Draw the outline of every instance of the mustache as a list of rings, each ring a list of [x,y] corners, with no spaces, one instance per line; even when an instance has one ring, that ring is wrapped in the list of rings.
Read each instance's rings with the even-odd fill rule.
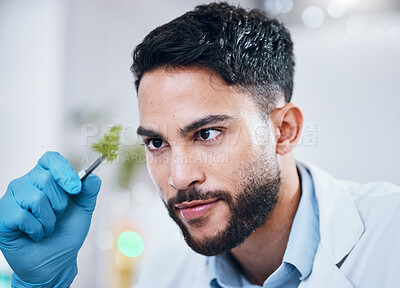
[[[196,200],[205,200],[214,199],[218,198],[218,199],[226,201],[228,205],[233,202],[233,198],[227,191],[223,190],[216,190],[212,191],[206,190],[202,190],[195,186],[194,186],[189,190],[178,190],[176,196],[168,200],[166,206],[172,211],[176,207],[174,206],[183,202],[190,202]]]

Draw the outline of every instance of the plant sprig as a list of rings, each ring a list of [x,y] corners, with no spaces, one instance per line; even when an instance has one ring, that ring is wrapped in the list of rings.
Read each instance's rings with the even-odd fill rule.
[[[120,134],[122,130],[122,126],[120,125],[116,125],[111,128],[110,129],[108,133],[105,133],[103,137],[97,142],[92,144],[91,148],[98,153],[103,155],[103,158],[110,162],[115,160],[117,156],[117,153],[119,149],[120,141]]]

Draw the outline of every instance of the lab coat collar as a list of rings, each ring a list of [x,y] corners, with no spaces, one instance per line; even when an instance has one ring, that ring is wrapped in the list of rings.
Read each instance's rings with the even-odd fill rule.
[[[342,182],[336,180],[333,176],[305,161],[301,161],[304,166],[308,168],[313,178],[317,202],[319,206],[320,224],[320,247],[328,258],[337,266],[350,252],[357,243],[364,232],[364,226],[347,186]]]

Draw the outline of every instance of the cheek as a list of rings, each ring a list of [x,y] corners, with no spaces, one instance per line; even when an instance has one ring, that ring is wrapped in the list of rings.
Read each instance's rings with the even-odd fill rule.
[[[223,160],[219,162],[217,161],[208,166],[206,174],[207,179],[206,183],[206,187],[211,190],[224,190],[230,193],[234,198],[238,187],[238,176],[237,172],[243,160],[243,158],[231,153],[225,155]]]
[[[255,147],[243,141],[231,149],[225,158],[224,161],[209,168],[208,176],[212,178],[217,184],[214,187],[228,191],[235,199],[242,192],[243,186],[243,179],[246,177],[253,177],[247,173],[253,174],[251,172],[253,168],[256,169],[258,168],[253,167],[254,158],[266,156],[255,152]]]

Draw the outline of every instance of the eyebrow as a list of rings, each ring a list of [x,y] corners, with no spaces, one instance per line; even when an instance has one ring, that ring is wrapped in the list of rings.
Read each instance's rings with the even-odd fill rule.
[[[136,132],[140,136],[145,136],[151,138],[155,138],[160,139],[164,141],[165,139],[165,138],[162,134],[150,129],[140,126],[139,126]]]
[[[226,115],[209,115],[204,117],[203,117],[187,125],[183,128],[179,128],[179,133],[182,138],[206,125],[214,124],[234,119],[232,116]],[[149,128],[146,128],[142,126],[139,126],[136,132],[139,136],[143,136],[151,138],[156,138],[164,141],[166,139],[163,134],[155,131]]]
[[[209,115],[207,116],[199,119],[187,125],[183,128],[179,128],[179,133],[183,138],[192,132],[193,132],[199,129],[204,126],[212,124],[214,124],[227,121],[233,119],[233,117],[228,115]]]

